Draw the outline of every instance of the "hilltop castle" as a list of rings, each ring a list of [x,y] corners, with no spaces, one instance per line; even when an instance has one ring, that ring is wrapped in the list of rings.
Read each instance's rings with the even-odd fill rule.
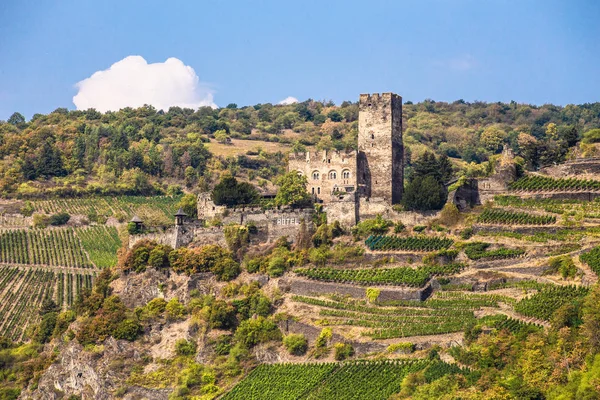
[[[354,226],[357,222],[380,214],[390,216],[393,205],[401,202],[403,191],[403,174],[404,168],[402,130],[402,97],[392,93],[361,94],[359,101],[359,128],[357,150],[348,152],[330,151],[295,153],[289,155],[288,171],[296,171],[307,177],[307,190],[319,202],[323,204],[329,222],[338,221],[346,227]],[[215,205],[209,193],[201,193],[197,200],[198,220],[183,222],[184,216],[179,214],[176,226],[164,232],[135,235],[130,238],[130,246],[142,239],[151,239],[176,248],[192,242],[203,244],[211,243],[226,245],[223,227],[229,224],[251,225],[257,229],[251,240],[257,242],[273,241],[282,236],[287,236],[289,240],[295,241],[303,221],[309,230],[313,228],[312,217],[314,209],[299,209],[283,208],[264,210],[260,207],[244,206],[233,208]],[[206,221],[220,221],[220,226],[206,227]]]
[[[403,192],[404,153],[402,135],[402,99],[399,95],[390,93],[380,94],[361,94],[359,101],[359,126],[357,151],[342,152],[336,151],[322,151],[290,154],[289,159],[288,170],[297,171],[308,179],[308,192],[323,204],[330,220],[337,220],[346,225],[354,225],[360,220],[390,209],[392,205],[400,202]]]

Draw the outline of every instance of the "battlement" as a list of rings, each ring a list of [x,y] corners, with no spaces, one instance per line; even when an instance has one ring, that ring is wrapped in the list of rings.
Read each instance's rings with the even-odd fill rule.
[[[402,97],[394,93],[387,92],[385,93],[360,94],[359,103],[359,109],[364,110],[370,107],[377,108],[381,106],[389,105],[393,103],[402,103]]]
[[[356,151],[339,151],[335,150],[331,151],[324,150],[324,151],[311,151],[295,153],[290,153],[288,157],[289,161],[300,161],[316,163],[327,163],[348,162],[348,160],[354,160],[356,156]]]

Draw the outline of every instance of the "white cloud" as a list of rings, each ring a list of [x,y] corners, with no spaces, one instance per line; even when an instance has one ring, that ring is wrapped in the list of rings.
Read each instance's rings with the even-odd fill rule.
[[[447,68],[458,71],[465,71],[470,70],[477,67],[479,64],[476,58],[469,54],[465,54],[452,58],[444,60],[434,61],[434,65]]]
[[[176,58],[168,58],[165,62],[148,64],[142,56],[129,56],[111,65],[108,69],[95,72],[92,76],[77,83],[78,92],[73,98],[73,102],[78,109],[83,110],[90,108],[103,112],[110,110],[115,111],[125,107],[138,107],[149,104],[159,109],[167,110],[170,106],[177,106],[191,108],[206,106],[216,107],[212,92],[200,82],[199,78],[193,68],[185,65],[182,61]]]
[[[278,104],[283,105],[288,105],[296,103],[298,103],[298,99],[294,97],[290,96],[280,101]]]

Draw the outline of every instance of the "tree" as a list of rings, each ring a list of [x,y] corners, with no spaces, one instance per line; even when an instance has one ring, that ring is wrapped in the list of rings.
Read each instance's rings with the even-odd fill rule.
[[[12,114],[7,121],[8,123],[16,126],[21,124],[25,123],[25,117],[21,114],[18,112],[16,112]]]
[[[441,184],[432,176],[423,177],[417,177],[406,186],[402,202],[404,206],[407,210],[418,210],[422,211],[431,210],[437,210],[443,207],[447,198],[447,193],[445,187]]]
[[[214,136],[215,140],[217,140],[218,143],[224,144],[228,143],[230,138],[228,134],[224,131],[226,130],[216,130],[218,131],[214,132]]]
[[[212,192],[212,199],[216,205],[225,205],[230,207],[235,205],[250,204],[255,203],[258,199],[258,193],[255,187],[249,183],[243,182],[238,182],[237,179],[229,175],[227,175],[215,186]]]
[[[495,152],[499,151],[502,144],[506,136],[506,133],[496,125],[493,125],[486,128],[482,133],[480,139],[481,144],[487,149],[495,153]]]
[[[196,195],[192,194],[185,194],[181,199],[178,204],[177,208],[182,208],[184,212],[188,215],[189,218],[196,219],[197,217],[197,200]]]
[[[279,185],[279,189],[275,198],[275,204],[279,206],[284,205],[289,205],[293,207],[305,207],[311,205],[311,200],[310,196],[306,190],[307,180],[305,176],[301,175],[296,171],[291,171],[286,174],[277,180],[277,184]]]

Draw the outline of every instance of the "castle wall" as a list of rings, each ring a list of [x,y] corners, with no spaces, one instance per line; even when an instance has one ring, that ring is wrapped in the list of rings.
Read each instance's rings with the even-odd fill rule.
[[[361,196],[379,198],[383,199],[391,205],[400,202],[403,191],[403,160],[402,123],[402,98],[395,94],[390,93],[374,94],[370,95],[361,93],[359,101],[359,123],[357,164],[359,192]]]
[[[154,241],[160,244],[167,245],[175,248],[176,240],[176,229],[177,228],[173,227],[168,229],[163,232],[157,232],[149,233],[134,235],[130,235],[128,244],[129,248],[133,247],[138,241],[145,240]]]
[[[327,214],[328,223],[332,223],[337,220],[342,226],[348,228],[357,224],[357,210],[356,195],[350,195],[345,198],[329,202],[324,208],[324,210]]]
[[[327,151],[316,152],[294,153],[289,155],[288,171],[298,171],[301,175],[306,176],[308,182],[307,189],[309,193],[315,196],[324,203],[328,203],[332,194],[339,192],[344,192],[353,193],[356,189],[356,153],[353,151],[349,152]]]

